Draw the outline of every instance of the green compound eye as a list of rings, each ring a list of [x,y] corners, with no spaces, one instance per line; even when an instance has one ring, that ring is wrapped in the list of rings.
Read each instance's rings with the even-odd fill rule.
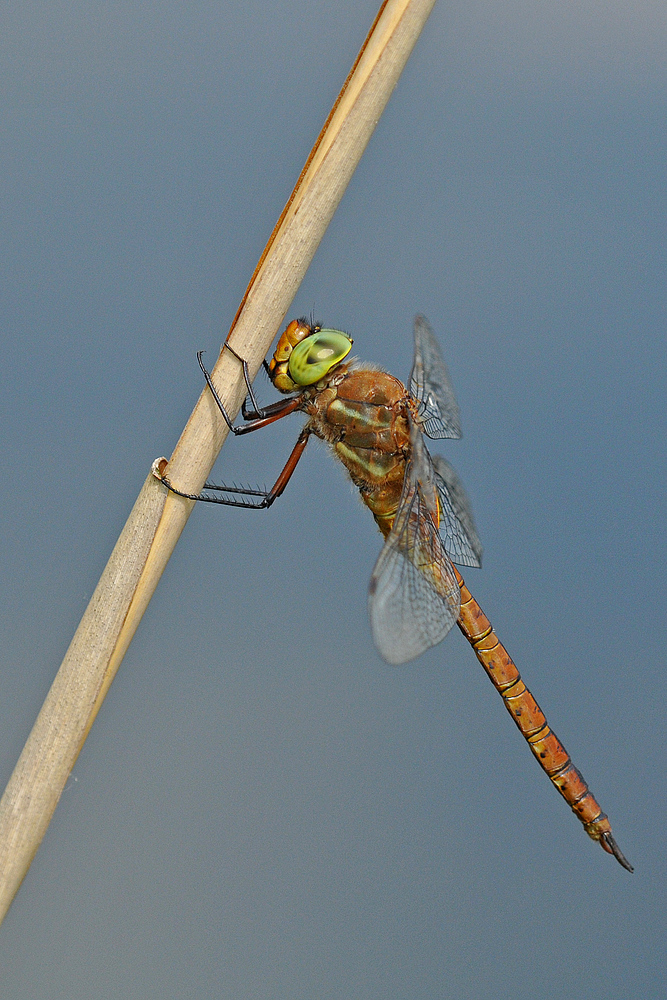
[[[293,349],[289,359],[288,368],[289,374],[295,384],[302,386],[314,385],[328,374],[330,370],[348,355],[352,346],[352,340],[342,331],[330,329],[322,329],[307,337]]]

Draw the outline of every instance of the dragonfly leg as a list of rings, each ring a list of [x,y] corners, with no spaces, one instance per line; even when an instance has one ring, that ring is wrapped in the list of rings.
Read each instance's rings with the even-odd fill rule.
[[[257,406],[256,400],[253,394],[249,393],[244,400],[242,406],[242,415],[244,420],[248,421],[261,418],[269,414],[277,405],[276,403],[261,407]],[[267,362],[263,360],[263,365],[269,378],[271,374],[269,366]],[[254,409],[248,408],[248,401],[249,397]]]
[[[243,416],[245,420],[250,421],[264,418],[268,412],[259,407],[251,385],[247,361],[239,355],[226,342],[224,346],[242,363],[244,379],[254,409],[250,412],[246,406],[246,401],[243,402]],[[247,427],[235,427],[214,386],[211,375],[203,363],[202,358],[203,351],[199,351],[196,356],[208,386],[221,413],[230,431],[237,435],[247,432]]]
[[[223,346],[226,347],[234,357],[241,362],[243,371],[244,378],[250,399],[254,410],[249,412],[246,408],[246,402],[244,399],[243,408],[243,413],[244,419],[253,419],[260,418],[266,415],[262,408],[258,404],[252,388],[247,361],[238,354],[227,341]],[[263,363],[268,373],[268,365],[264,359]]]
[[[249,396],[246,396],[242,404],[242,416],[245,421],[249,421],[257,418],[261,415],[256,408],[251,410],[248,406],[248,402]],[[262,408],[262,413],[265,413],[264,408]]]
[[[189,494],[175,488],[163,474],[161,478],[162,483],[173,493],[188,499],[250,509],[267,509],[283,493],[306,447],[311,431],[306,427],[301,433],[284,467],[274,485],[270,490],[266,491],[220,485],[207,482],[204,486],[204,490],[214,491],[226,495],[220,496],[211,496],[205,493],[197,494]],[[239,499],[244,496],[248,499]]]
[[[204,365],[202,359],[203,351],[198,351],[197,356],[198,362],[203,373],[207,384],[220,411],[230,431],[235,434],[241,433],[240,429],[235,427],[225,407],[220,398],[214,385],[210,374]]]
[[[251,432],[267,425],[289,414],[298,408],[300,401],[300,396],[294,396],[287,399],[279,400],[265,408],[256,408],[257,417],[249,420],[246,424],[239,427],[233,425],[225,407],[221,400],[213,383],[212,378],[202,361],[202,350],[197,355],[198,361],[212,395],[229,429],[236,435],[240,435]],[[248,371],[246,366],[244,372]]]

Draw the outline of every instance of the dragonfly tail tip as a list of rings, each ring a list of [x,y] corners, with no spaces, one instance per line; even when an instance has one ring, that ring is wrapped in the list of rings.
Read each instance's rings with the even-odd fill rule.
[[[627,860],[618,846],[611,832],[602,833],[601,840],[602,845],[608,853],[610,853],[614,856],[621,866],[631,873],[635,870],[633,867]]]

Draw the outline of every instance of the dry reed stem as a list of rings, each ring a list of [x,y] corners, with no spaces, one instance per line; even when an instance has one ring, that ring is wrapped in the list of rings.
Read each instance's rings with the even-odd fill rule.
[[[146,480],[78,628],[0,802],[0,921],[5,915],[43,837],[72,768],[114,676],[194,504],[167,491],[154,474],[157,462]],[[334,105],[252,277],[228,336],[237,352],[247,359],[253,378],[267,352],[429,14],[435,0],[386,0]],[[228,431],[207,390],[200,397],[169,462],[169,478],[184,492],[197,493],[207,478]],[[240,365],[229,352],[222,352],[212,372],[220,395],[232,415],[237,413],[245,392]]]

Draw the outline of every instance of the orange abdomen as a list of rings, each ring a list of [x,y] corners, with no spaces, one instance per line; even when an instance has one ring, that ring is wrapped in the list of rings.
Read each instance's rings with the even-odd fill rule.
[[[497,637],[488,619],[466,586],[455,567],[461,593],[461,604],[458,626],[472,646],[478,659],[502,698],[506,707],[540,765],[583,824],[587,833],[609,853],[614,854],[625,867],[632,870],[618,848],[611,834],[611,827],[607,816],[595,799],[582,775],[572,763],[568,753],[550,728],[544,715],[532,694],[526,687],[515,664]]]

